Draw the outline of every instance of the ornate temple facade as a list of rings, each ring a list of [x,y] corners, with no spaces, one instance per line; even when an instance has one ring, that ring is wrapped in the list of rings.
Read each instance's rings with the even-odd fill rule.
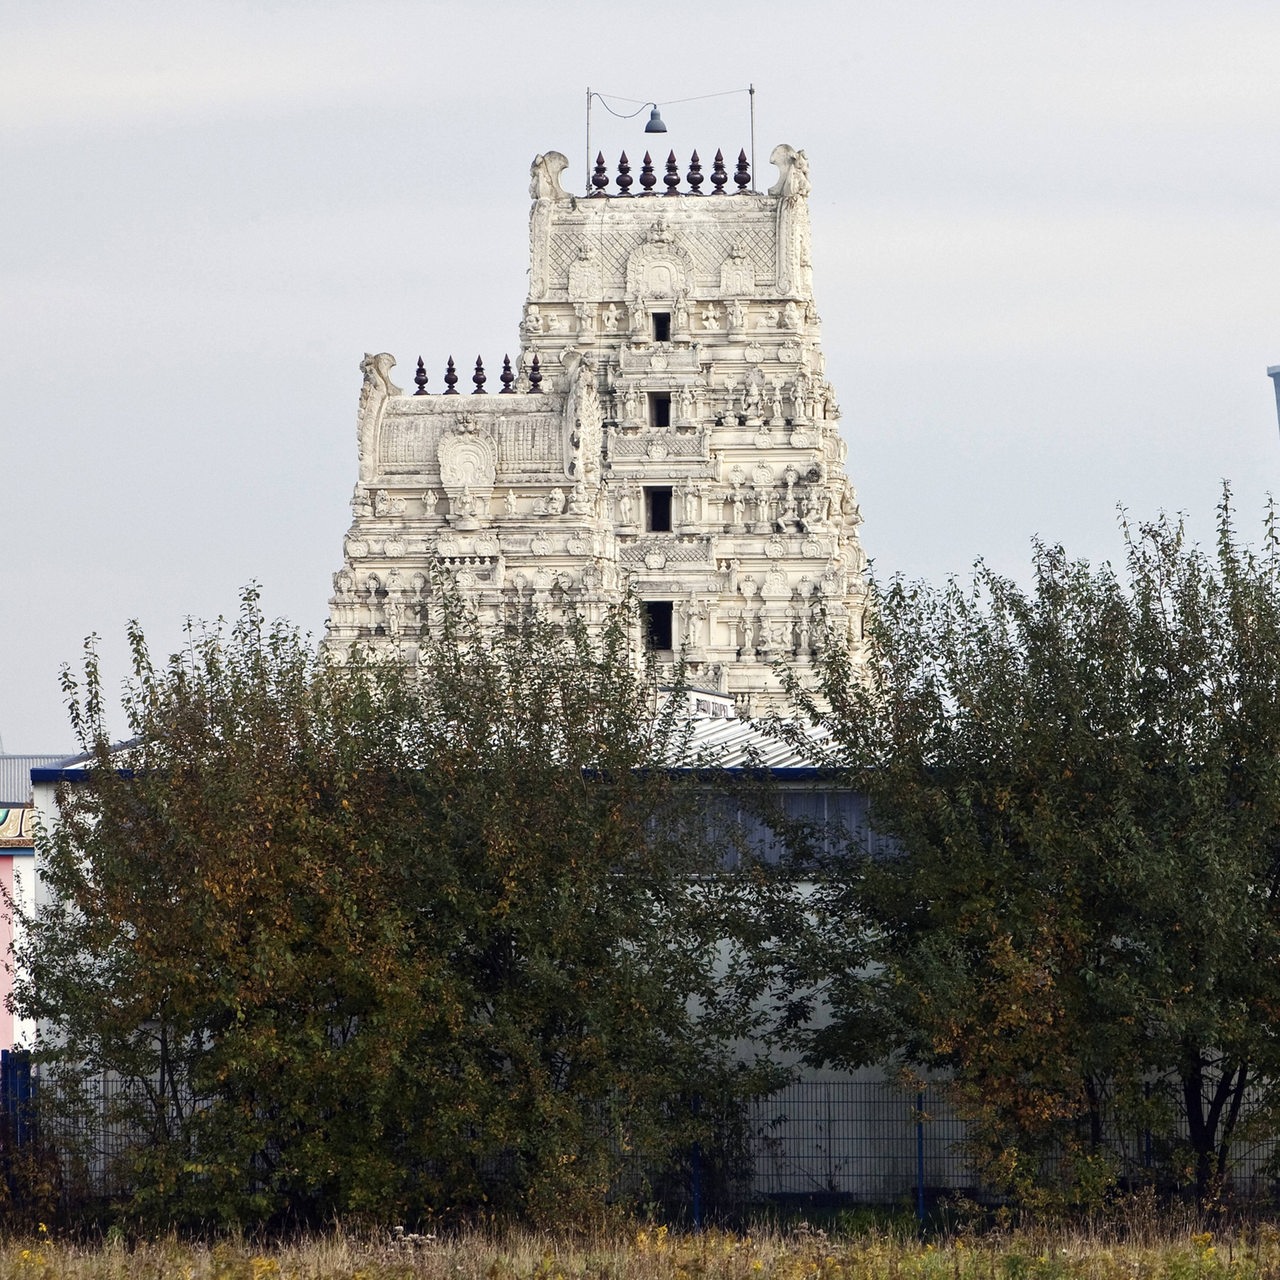
[[[779,705],[778,659],[804,669],[823,644],[861,641],[866,563],[858,537],[860,515],[838,430],[839,410],[825,371],[812,281],[805,153],[781,144],[770,155],[779,175],[766,194],[753,191],[745,155],[730,176],[720,161],[704,176],[695,158],[683,184],[672,156],[660,192],[647,156],[638,193],[624,157],[613,185],[599,160],[590,197],[571,196],[560,185],[567,158],[552,151],[532,162],[529,294],[521,321],[519,358],[496,378],[448,367],[443,394],[429,394],[422,360],[412,394],[391,384],[392,356],[366,355],[358,416],[359,473],[342,569],[335,575],[328,635],[334,653],[362,641],[412,662],[445,585],[452,582],[483,621],[498,625],[532,605],[551,613],[572,607],[593,626],[630,591],[639,603],[635,651],[651,650],[660,667],[684,655],[691,684],[753,716]]]

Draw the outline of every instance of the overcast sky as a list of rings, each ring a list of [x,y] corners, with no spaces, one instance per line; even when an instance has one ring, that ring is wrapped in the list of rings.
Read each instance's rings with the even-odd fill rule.
[[[177,645],[183,619],[233,613],[241,585],[260,581],[268,610],[320,634],[356,475],[354,424],[363,352],[392,351],[402,386],[422,353],[437,389],[446,356],[496,365],[514,349],[526,287],[528,161],[557,148],[583,173],[585,89],[665,103],[755,84],[759,168],[780,140],[806,149],[811,165],[815,293],[865,519],[864,543],[878,573],[943,580],[979,558],[1023,576],[1035,535],[1095,561],[1118,557],[1117,504],[1141,518],[1178,510],[1207,538],[1223,478],[1231,480],[1250,534],[1280,468],[1276,407],[1265,367],[1280,362],[1280,62],[1280,5],[1216,0],[922,3],[733,2],[347,3],[11,0],[0,9],[0,453],[5,580],[0,617],[0,736],[7,751],[72,748],[56,672],[97,631],[112,685],[124,677],[124,623],[137,616],[159,652]],[[664,107],[668,148],[733,153],[749,141],[746,93]],[[643,120],[617,122],[594,110],[593,150],[644,152]]]

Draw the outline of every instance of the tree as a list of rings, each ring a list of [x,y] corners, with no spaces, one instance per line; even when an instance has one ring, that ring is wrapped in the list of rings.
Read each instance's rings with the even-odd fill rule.
[[[827,1062],[863,1063],[893,1052],[912,1067],[946,1070],[990,1177],[1026,1195],[1058,1179],[1075,1195],[1123,1174],[1185,1179],[1207,1204],[1223,1189],[1234,1147],[1248,1127],[1274,1134],[1280,1070],[1280,543],[1271,511],[1261,552],[1240,546],[1225,494],[1214,554],[1188,544],[1182,524],[1164,520],[1125,530],[1126,574],[1068,559],[1061,548],[1036,546],[1029,592],[979,564],[971,589],[893,583],[877,597],[865,669],[829,653],[819,702],[801,697],[808,714],[830,728],[837,753],[869,794],[872,822],[889,847],[829,863],[816,904],[820,932],[844,940],[842,962],[812,966],[832,1012],[831,1024],[807,1032],[808,1053]],[[1144,1173],[1137,1139],[1146,1131],[1159,1169]]]
[[[316,655],[291,627],[266,624],[251,590],[233,627],[193,628],[188,649],[157,670],[136,627],[132,629],[133,675],[125,700],[132,741],[115,748],[105,727],[101,670],[90,645],[82,678],[64,677],[74,727],[91,758],[86,781],[59,791],[60,821],[39,849],[48,902],[22,923],[15,1008],[42,1025],[41,1056],[65,1093],[91,1075],[117,1080],[116,1113],[131,1129],[128,1209],[153,1221],[319,1220],[337,1213],[387,1218],[479,1209],[555,1219],[643,1189],[646,1172],[669,1163],[702,1132],[686,1099],[734,1080],[716,1020],[717,877],[718,855],[699,823],[695,794],[664,764],[680,753],[680,720],[629,662],[625,616],[613,617],[595,642],[573,616],[560,628],[534,616],[494,637],[447,601],[434,640],[425,640],[417,676],[354,651],[343,665]]]

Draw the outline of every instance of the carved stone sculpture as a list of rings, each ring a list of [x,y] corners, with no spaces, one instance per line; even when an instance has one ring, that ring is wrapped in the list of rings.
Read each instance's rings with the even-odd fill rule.
[[[567,157],[558,151],[550,151],[535,157],[531,165],[530,196],[534,199],[568,200],[570,196],[560,186],[560,176],[569,164]]]
[[[357,418],[357,437],[360,478],[364,482],[373,478],[376,435],[387,399],[401,394],[401,390],[390,381],[390,371],[397,363],[390,353],[366,354],[360,364],[363,380]]]

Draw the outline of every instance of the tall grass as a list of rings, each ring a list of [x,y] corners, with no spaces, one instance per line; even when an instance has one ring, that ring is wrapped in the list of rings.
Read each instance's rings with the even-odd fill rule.
[[[530,1233],[471,1233],[438,1238],[368,1237],[339,1232],[270,1247],[237,1240],[199,1246],[170,1239],[131,1244],[120,1241],[93,1246],[57,1240],[45,1233],[0,1245],[0,1280],[255,1280],[683,1280],[1158,1280],[1244,1280],[1280,1278],[1280,1229],[1257,1227],[1224,1237],[1184,1229],[1160,1237],[1103,1231],[990,1233],[926,1243],[882,1232],[841,1237],[810,1229],[735,1234],[714,1230],[689,1235],[647,1226],[625,1233],[565,1237]]]

